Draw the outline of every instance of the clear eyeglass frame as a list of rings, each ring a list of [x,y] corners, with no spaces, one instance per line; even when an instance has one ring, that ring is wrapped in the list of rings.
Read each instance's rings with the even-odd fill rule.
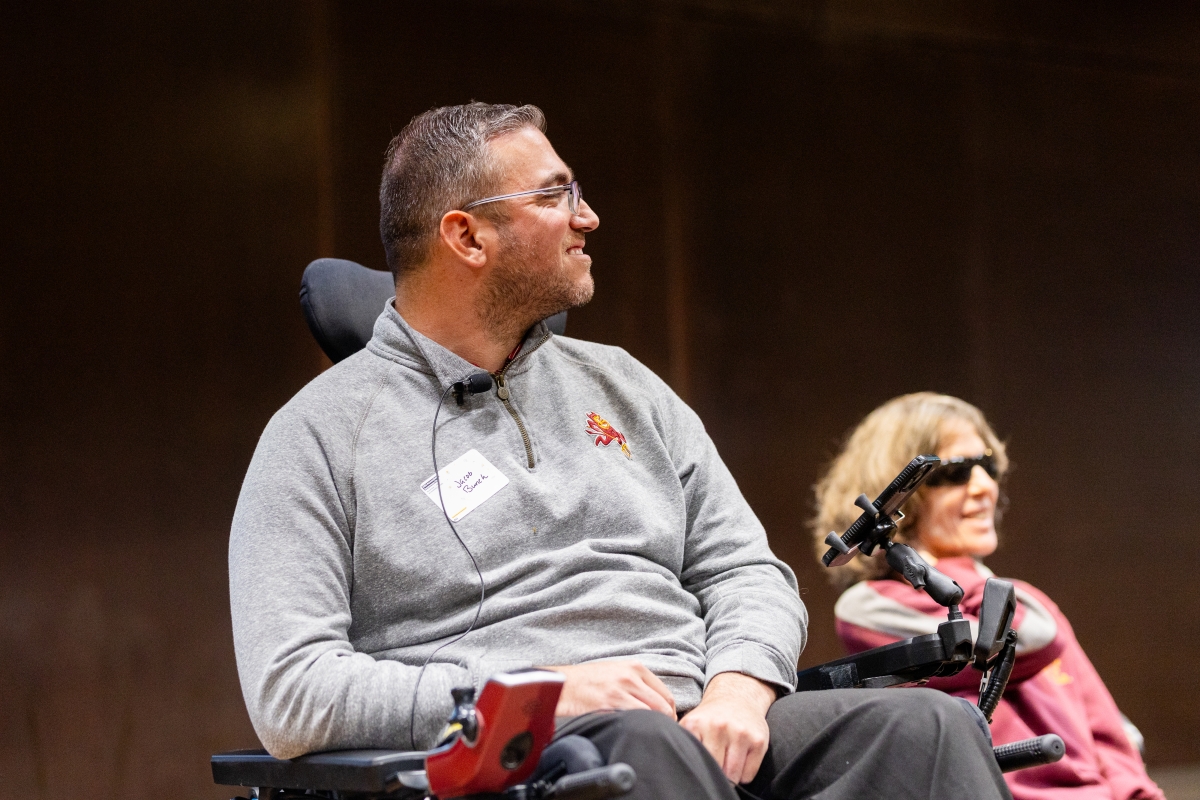
[[[461,211],[467,211],[480,205],[518,197],[540,194],[544,195],[560,192],[566,192],[568,200],[568,209],[573,216],[579,214],[579,204],[582,199],[582,191],[578,180],[574,180],[569,183],[561,185],[495,196],[473,201],[463,206]]]

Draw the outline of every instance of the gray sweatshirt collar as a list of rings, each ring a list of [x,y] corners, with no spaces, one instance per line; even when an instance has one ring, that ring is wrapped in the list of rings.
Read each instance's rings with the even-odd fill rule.
[[[366,348],[379,356],[426,374],[434,376],[442,388],[446,387],[482,369],[412,328],[388,300],[382,313],[375,322],[372,338]],[[537,322],[525,335],[518,354],[505,374],[516,374],[528,368],[527,355],[552,334],[543,322]]]

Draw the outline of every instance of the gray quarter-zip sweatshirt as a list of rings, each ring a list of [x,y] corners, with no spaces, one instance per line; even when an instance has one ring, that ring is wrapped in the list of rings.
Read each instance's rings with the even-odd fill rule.
[[[707,680],[723,671],[740,671],[789,690],[808,622],[791,570],[771,553],[765,535],[696,415],[656,376],[621,349],[552,335],[539,323],[503,372],[503,387],[442,406],[436,440],[439,469],[474,448],[509,482],[455,524],[482,571],[487,596],[473,631],[438,652],[417,683],[419,667],[434,650],[468,629],[480,596],[478,575],[436,503],[420,488],[434,473],[430,447],[434,410],[444,389],[478,368],[412,329],[389,304],[378,320],[368,348],[321,374],[276,413],[263,433],[245,478],[232,525],[229,556],[233,630],[239,673],[251,720],[265,747],[279,758],[344,747],[429,747],[452,707],[451,687],[482,684],[494,671],[610,659],[638,659],[666,682],[681,713],[697,705]],[[409,733],[415,691],[415,741]]]

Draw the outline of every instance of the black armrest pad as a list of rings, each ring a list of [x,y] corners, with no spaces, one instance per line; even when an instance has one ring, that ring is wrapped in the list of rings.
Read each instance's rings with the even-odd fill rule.
[[[425,769],[425,751],[362,750],[334,751],[307,755],[288,760],[276,759],[262,749],[234,751],[212,755],[211,763],[214,782],[223,785],[350,792],[383,793],[385,784],[398,772]]]

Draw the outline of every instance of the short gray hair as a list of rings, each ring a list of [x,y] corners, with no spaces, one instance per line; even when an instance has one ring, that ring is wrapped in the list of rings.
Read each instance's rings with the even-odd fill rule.
[[[491,157],[488,142],[498,137],[530,126],[545,132],[546,126],[543,112],[534,105],[510,105],[473,102],[469,104],[435,108],[416,116],[391,142],[386,152],[380,191],[380,232],[389,267],[395,278],[423,262],[428,255],[444,213],[495,192],[503,176]],[[484,205],[479,211],[484,215],[501,216],[502,210]]]

